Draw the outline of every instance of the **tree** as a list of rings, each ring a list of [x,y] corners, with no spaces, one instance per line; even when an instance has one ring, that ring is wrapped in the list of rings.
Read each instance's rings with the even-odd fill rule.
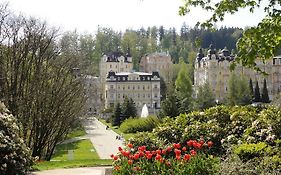
[[[252,27],[245,30],[241,39],[237,43],[238,54],[237,55],[236,62],[240,63],[245,66],[261,71],[256,65],[255,62],[257,59],[261,59],[264,61],[273,57],[281,46],[281,11],[279,7],[281,3],[280,0],[273,0],[269,1],[266,1],[267,5],[263,8],[267,15],[256,27]],[[240,10],[242,8],[249,8],[249,11],[252,12],[263,4],[264,4],[265,0],[239,0],[241,1],[224,0],[213,2],[215,1],[189,0],[185,0],[184,5],[180,7],[179,12],[180,15],[184,15],[191,11],[191,7],[195,7],[199,6],[205,10],[213,12],[212,16],[209,19],[202,23],[198,23],[201,27],[206,28],[204,27],[212,28],[217,21],[223,21],[226,14],[230,13],[233,14]]]
[[[210,87],[209,83],[208,82],[206,83],[202,86],[199,87],[199,90],[197,95],[196,104],[198,108],[202,110],[205,109],[209,108],[210,107],[215,106],[216,102],[215,104],[215,97],[211,88]]]
[[[252,79],[250,77],[249,84],[250,94],[253,100],[254,96],[254,92]]]
[[[176,80],[175,83],[176,93],[177,97],[180,101],[181,106],[180,111],[181,113],[188,112],[190,109],[192,97],[192,84],[190,78],[189,73],[187,69],[187,66],[182,60],[180,64],[181,67]]]
[[[230,105],[243,105],[250,104],[251,102],[251,98],[250,91],[246,78],[242,76],[239,78],[236,74],[232,73],[228,81],[228,86],[227,99],[227,103]]]
[[[260,91],[258,81],[256,81],[256,84],[254,92],[254,102],[261,102]]]
[[[267,88],[266,79],[264,79],[263,86],[262,94],[261,98],[261,102],[265,103],[269,103],[270,102]]]
[[[121,122],[121,119],[122,111],[120,103],[117,103],[115,107],[113,116],[112,117],[112,125],[115,126],[120,126]]]
[[[83,95],[83,88],[79,80],[72,73],[72,65],[71,61],[60,55],[60,47],[57,43],[58,30],[49,28],[46,23],[40,21],[32,18],[26,18],[22,16],[15,16],[12,13],[4,18],[0,16],[0,44],[1,70],[3,70],[2,79],[3,82],[0,87],[3,101],[11,112],[23,126],[23,138],[26,144],[31,150],[33,157],[37,156],[41,159],[49,160],[53,153],[54,149],[58,142],[62,141],[71,128],[76,122],[79,116],[79,112],[83,109],[84,100]],[[0,10],[0,14],[5,13]]]
[[[130,117],[134,117],[133,118],[137,116],[137,110],[134,102],[132,98],[125,97],[124,101],[122,105],[122,114],[124,118],[121,120],[124,120]]]
[[[168,92],[166,99],[162,101],[161,106],[160,116],[162,117],[169,116],[174,118],[180,114],[179,109],[180,105],[179,107],[179,100],[178,100],[176,95],[175,94],[170,92],[169,94]]]
[[[0,124],[1,128],[0,139],[0,174],[3,175],[16,175],[14,174],[22,175],[26,174],[32,164],[32,160],[30,151],[23,142],[23,140],[20,136],[20,131],[18,123],[15,117],[12,116],[6,108],[3,103],[0,102]]]

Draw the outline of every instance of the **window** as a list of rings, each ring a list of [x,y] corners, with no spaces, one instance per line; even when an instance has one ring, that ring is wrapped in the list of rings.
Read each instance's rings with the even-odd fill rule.
[[[135,90],[135,86],[133,86],[133,90]]]
[[[145,90],[145,86],[143,84],[143,90]]]
[[[157,88],[157,85],[154,85],[154,88]]]
[[[156,99],[158,96],[158,94],[155,93],[154,96]]]
[[[120,94],[118,94],[118,98],[120,98]]]
[[[110,89],[113,89],[114,87],[114,85],[110,85]]]
[[[128,84],[128,89],[130,89],[130,86]]]
[[[145,94],[143,94],[143,98],[145,98]]]
[[[110,63],[110,68],[112,68],[112,65]]]

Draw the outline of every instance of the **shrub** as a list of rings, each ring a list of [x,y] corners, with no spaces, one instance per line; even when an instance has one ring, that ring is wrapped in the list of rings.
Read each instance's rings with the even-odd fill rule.
[[[263,142],[261,142],[257,144],[242,144],[234,148],[234,153],[238,155],[241,160],[246,161],[252,159],[256,157],[260,157],[265,155],[267,147],[269,150],[270,148]]]
[[[0,136],[0,175],[17,175],[26,174],[26,173],[29,169],[32,163],[32,161],[29,149],[26,147],[22,139],[20,138],[19,133],[19,128],[16,119],[11,115],[7,113],[9,113],[8,111],[2,103],[0,103],[0,129],[1,127]]]
[[[157,117],[151,116],[150,117],[144,118],[130,118],[126,120],[121,124],[120,129],[123,133],[133,133],[147,131],[152,131],[159,123],[159,119]]]

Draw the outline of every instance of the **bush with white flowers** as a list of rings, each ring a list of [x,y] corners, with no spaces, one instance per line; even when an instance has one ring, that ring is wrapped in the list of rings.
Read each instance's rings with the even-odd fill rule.
[[[3,103],[0,102],[0,175],[19,175],[26,174],[26,173],[29,169],[32,163],[32,159],[29,150],[25,145],[22,138],[19,136],[20,130],[18,126],[17,121],[9,112],[6,108]]]

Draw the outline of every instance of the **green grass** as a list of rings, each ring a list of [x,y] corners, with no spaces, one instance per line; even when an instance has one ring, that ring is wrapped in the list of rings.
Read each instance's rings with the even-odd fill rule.
[[[66,144],[57,145],[55,154],[53,155],[51,160],[62,161],[68,160],[68,150],[73,150],[74,160],[78,160],[93,159],[99,159],[99,157],[97,153],[90,140],[81,140],[79,141]]]
[[[120,130],[118,126],[112,126],[111,123],[107,123],[104,119],[99,119],[99,121],[103,123],[105,125],[109,126],[109,128],[113,130],[115,132],[120,135],[123,135],[125,139],[126,140],[127,140],[135,136],[137,134],[133,133],[124,133]]]
[[[71,143],[58,145],[56,148],[56,152],[55,153],[52,157],[51,161],[47,161],[36,163],[32,168],[35,170],[46,170],[51,169],[66,168],[81,167],[102,166],[108,166],[112,164],[112,160],[110,159],[99,159],[99,157],[90,140],[81,140],[79,141],[73,142]],[[68,160],[68,150],[74,150],[74,160]]]
[[[35,164],[32,168],[36,171],[49,170],[54,169],[65,168],[69,168],[86,167],[103,166],[111,166],[112,164],[112,160],[110,159],[93,159],[89,160],[81,160],[63,161],[48,161],[42,162]]]
[[[66,139],[70,139],[76,137],[78,137],[86,135],[86,132],[84,128],[82,127],[84,126],[81,126],[75,129],[67,135]]]

